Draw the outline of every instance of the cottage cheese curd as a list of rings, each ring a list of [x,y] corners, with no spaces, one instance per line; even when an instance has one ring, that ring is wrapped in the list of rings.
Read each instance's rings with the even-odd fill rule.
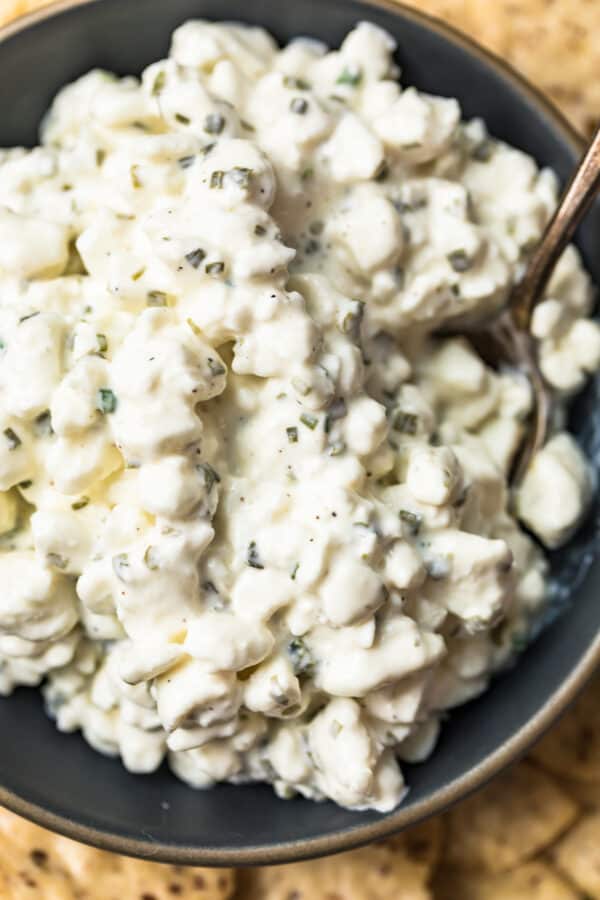
[[[481,120],[463,123],[457,102],[399,86],[391,36],[363,22],[332,52],[314,40],[297,39],[282,50],[260,29],[195,21],[176,30],[169,58],[150,66],[139,81],[94,70],[60,92],[43,123],[41,147],[0,153],[0,689],[42,683],[47,707],[61,731],[80,729],[93,748],[121,757],[128,770],[149,773],[167,759],[174,773],[196,788],[222,781],[269,780],[280,795],[330,799],[349,808],[391,810],[404,795],[400,762],[422,760],[433,750],[444,711],[483,692],[494,671],[511,659],[545,600],[545,556],[509,511],[507,473],[532,406],[529,385],[517,371],[491,371],[463,339],[435,336],[441,325],[458,316],[489,314],[503,305],[557,199],[556,179],[522,153],[489,137]],[[600,330],[589,318],[593,291],[574,248],[565,253],[532,322],[544,373],[560,397],[574,393],[600,364]],[[535,461],[515,503],[520,519],[550,548],[565,542],[584,514],[593,487],[589,469],[572,437],[558,431]]]

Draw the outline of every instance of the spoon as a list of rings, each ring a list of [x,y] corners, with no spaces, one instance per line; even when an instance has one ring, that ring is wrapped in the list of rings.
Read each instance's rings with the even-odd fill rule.
[[[600,131],[599,127],[574,174],[530,259],[525,275],[513,289],[506,307],[485,329],[469,333],[469,338],[482,357],[497,369],[502,363],[518,368],[529,378],[533,394],[533,405],[531,426],[521,445],[511,472],[511,481],[515,486],[521,482],[534,456],[545,443],[550,428],[552,408],[552,392],[545,382],[538,364],[535,342],[529,331],[533,310],[542,299],[544,290],[559,258],[572,238],[577,227],[600,189]]]

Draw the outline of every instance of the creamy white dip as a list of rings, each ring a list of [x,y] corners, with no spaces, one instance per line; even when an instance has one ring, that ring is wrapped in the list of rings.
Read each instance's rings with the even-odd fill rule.
[[[391,36],[364,22],[349,34],[338,52],[303,38],[280,50],[263,30],[196,21],[176,30],[169,58],[147,68],[140,81],[95,70],[59,92],[43,124],[40,148],[0,152],[0,636],[0,689],[43,683],[47,707],[61,731],[80,729],[91,745],[136,772],[154,771],[165,757],[176,774],[196,788],[223,781],[270,781],[279,795],[327,798],[353,809],[391,810],[405,794],[400,762],[422,760],[433,750],[444,711],[483,692],[492,674],[514,656],[545,600],[545,556],[508,510],[507,473],[531,411],[530,386],[516,371],[492,372],[463,339],[434,337],[440,326],[457,315],[492,312],[503,304],[557,200],[556,177],[519,151],[488,137],[482,121],[462,122],[457,102],[399,86]],[[545,377],[562,398],[576,391],[600,364],[600,328],[589,319],[593,290],[573,247],[565,253],[532,322]],[[558,432],[535,461],[516,502],[521,520],[550,548],[565,542],[582,517],[593,488],[588,467],[572,437]]]

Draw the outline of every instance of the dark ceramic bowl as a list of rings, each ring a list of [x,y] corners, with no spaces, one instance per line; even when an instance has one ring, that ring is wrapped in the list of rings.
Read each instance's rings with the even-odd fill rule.
[[[553,723],[600,660],[600,562],[593,557],[600,511],[594,510],[586,526],[568,548],[552,557],[556,580],[552,607],[568,606],[568,610],[542,633],[512,671],[498,678],[484,696],[451,714],[433,757],[421,766],[405,767],[411,793],[399,810],[387,815],[349,812],[330,803],[278,800],[268,786],[221,786],[201,792],[191,790],[164,770],[151,776],[129,775],[117,760],[104,758],[87,746],[79,735],[61,735],[44,713],[39,691],[21,689],[0,704],[0,802],[37,822],[82,841],[127,854],[187,864],[224,865],[288,861],[346,849],[386,835],[428,816],[472,791],[520,754]],[[493,134],[532,154],[539,163],[553,167],[562,179],[568,176],[582,149],[578,138],[546,102],[500,62],[452,30],[416,12],[384,2],[359,3],[354,0],[285,0],[82,0],[62,3],[19,22],[0,33],[0,146],[35,143],[39,121],[58,88],[96,65],[121,73],[135,73],[166,54],[171,31],[187,18],[239,19],[268,27],[282,42],[298,34],[310,34],[336,46],[357,21],[367,18],[389,30],[398,41],[404,83],[459,99],[466,117],[483,116]],[[596,418],[598,387],[592,384],[573,410],[573,428],[592,457],[600,445],[600,423]],[[600,208],[596,208],[589,216],[578,239],[587,266],[600,284]]]

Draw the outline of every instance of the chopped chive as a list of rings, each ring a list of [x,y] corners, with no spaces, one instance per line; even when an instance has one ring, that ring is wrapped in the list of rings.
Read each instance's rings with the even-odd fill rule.
[[[301,174],[301,180],[304,181],[310,179],[314,174],[314,168],[309,166],[304,169]]]
[[[186,254],[185,257],[186,261],[195,269],[199,268],[206,256],[205,252],[202,248],[198,248]]]
[[[209,185],[211,189],[221,189],[223,186],[223,182],[225,173],[221,170],[214,170],[211,175]]]
[[[178,159],[178,164],[182,169],[186,169],[192,166],[195,160],[195,155],[188,155]]]
[[[106,352],[108,348],[108,341],[105,335],[100,333],[96,335],[96,339],[98,347],[99,352],[102,353]]]
[[[133,273],[131,277],[134,282],[139,280],[144,274],[146,270],[144,266],[142,268]]]
[[[341,455],[345,452],[346,448],[346,444],[342,441],[337,441],[332,443],[329,447],[329,456],[335,457]]]
[[[484,139],[471,150],[471,158],[479,162],[486,162],[490,160],[492,153],[492,144],[488,139]]]
[[[401,509],[399,512],[400,519],[406,524],[411,535],[417,535],[422,525],[422,516],[405,509]]]
[[[286,432],[288,439],[289,443],[298,443],[298,428],[295,426],[291,426],[286,428]]]
[[[216,360],[211,357],[207,360],[210,373],[213,377],[217,377],[226,373],[226,368],[220,362]]]
[[[191,121],[190,118],[180,113],[175,113],[175,117],[176,121],[182,124],[189,125]]]
[[[163,307],[167,306],[167,295],[165,292],[154,290],[148,292],[147,297],[147,305],[153,307]]]
[[[342,331],[350,337],[355,342],[359,340],[361,324],[364,316],[365,305],[364,301],[358,300],[354,300],[352,310],[345,315],[342,324]]]
[[[9,427],[5,429],[3,433],[8,443],[8,447],[9,451],[17,449],[22,443],[20,438],[12,428]]]
[[[26,490],[32,486],[33,482],[32,480],[28,479],[18,483],[18,487],[24,490]]]
[[[129,558],[127,553],[122,553],[115,555],[112,559],[112,565],[113,571],[117,578],[122,581],[126,580],[125,576],[126,572],[130,565]]]
[[[209,155],[216,145],[216,142],[213,141],[203,147],[200,152],[205,157]]]
[[[166,79],[166,72],[162,69],[157,75],[154,80],[151,91],[152,96],[158,96],[165,87]]]
[[[210,493],[215,484],[220,483],[221,479],[219,473],[208,463],[202,463],[195,467],[202,474],[207,492]]]
[[[148,546],[145,551],[143,558],[144,562],[148,569],[154,571],[158,569],[159,565],[156,558],[156,548],[152,546]]]
[[[48,564],[58,569],[63,570],[68,566],[68,560],[57,553],[49,552],[46,557]]]
[[[109,414],[114,412],[117,407],[117,397],[111,389],[107,388],[100,388],[97,393],[96,408],[99,411],[104,414]]]
[[[101,148],[97,148],[95,154],[96,164],[99,168],[103,163],[106,156],[106,151]]]
[[[76,501],[71,504],[71,508],[76,511],[81,509],[87,506],[90,502],[90,498],[86,496],[82,496],[79,500]]]
[[[302,413],[300,416],[300,422],[311,430],[315,430],[318,423],[318,418],[310,413]]]
[[[292,663],[293,670],[296,675],[309,674],[314,667],[315,663],[314,657],[303,640],[300,638],[294,638],[289,643],[287,648],[288,654]]]
[[[41,313],[38,311],[34,311],[34,312],[26,315],[19,318],[18,323],[19,324],[20,324],[35,317],[39,315]]]
[[[290,575],[291,580],[295,580],[296,578],[297,573],[299,569],[299,563],[297,562],[294,566]]]
[[[35,430],[38,435],[50,435],[54,433],[51,422],[51,415],[48,409],[37,416],[34,421],[34,426]]]
[[[217,261],[207,264],[205,267],[205,272],[210,275],[217,275],[222,274],[225,268],[225,265],[223,261]]]
[[[391,426],[393,430],[412,435],[416,434],[418,426],[418,415],[398,409],[393,412],[391,419]]]
[[[254,132],[255,130],[254,126],[246,121],[247,120],[240,120],[240,124],[242,128],[251,132]]]
[[[258,551],[257,546],[255,541],[251,541],[248,546],[247,557],[247,564],[251,567],[258,569],[264,569],[264,565],[261,561]]]
[[[211,113],[205,118],[204,129],[208,134],[220,134],[224,129],[226,122],[224,116],[219,113]]]
[[[454,271],[461,273],[470,269],[473,264],[467,253],[463,250],[458,250],[449,254],[447,258]]]
[[[254,230],[254,234],[258,236],[263,236],[267,234],[267,229],[263,226],[259,224],[257,224]]]
[[[358,86],[362,80],[362,71],[357,65],[348,65],[341,72],[336,81],[337,84],[348,85],[354,87]]]
[[[139,167],[136,163],[130,167],[130,176],[132,185],[134,189],[138,189],[142,187],[142,183],[138,175]]]
[[[324,224],[321,220],[317,220],[309,224],[309,231],[312,235],[317,236],[321,235],[324,229]]]
[[[291,89],[304,90],[310,90],[311,85],[303,79],[292,76],[286,75],[283,79],[284,86]]]
[[[302,115],[306,114],[309,105],[307,100],[298,96],[297,98],[293,98],[290,104],[290,109],[293,113],[297,114]]]

